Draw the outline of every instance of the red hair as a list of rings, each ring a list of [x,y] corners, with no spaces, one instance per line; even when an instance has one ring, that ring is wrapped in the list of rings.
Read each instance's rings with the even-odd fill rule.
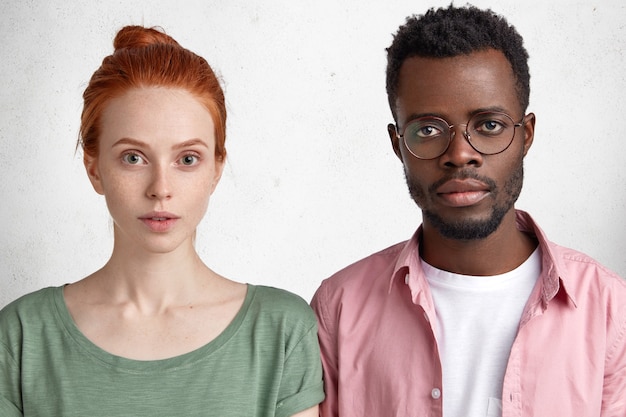
[[[163,87],[184,89],[196,97],[210,112],[215,126],[215,137],[216,141],[215,156],[217,160],[223,161],[226,155],[225,145],[226,113],[224,94],[217,77],[205,59],[182,47],[171,37],[156,29],[137,26],[126,26],[117,33],[114,42],[114,53],[104,59],[99,69],[93,74],[83,95],[84,104],[81,119],[79,144],[87,156],[96,157],[99,151],[98,140],[101,131],[100,120],[103,112],[109,100],[122,95],[131,89],[145,87]]]

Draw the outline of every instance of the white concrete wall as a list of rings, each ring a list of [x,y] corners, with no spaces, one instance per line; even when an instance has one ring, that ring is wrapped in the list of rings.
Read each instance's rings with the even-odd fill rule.
[[[127,24],[159,25],[186,47],[202,55],[223,75],[229,111],[227,168],[197,237],[199,251],[210,266],[231,279],[288,288],[309,300],[321,280],[351,262],[410,236],[421,221],[419,212],[407,194],[401,167],[390,147],[385,125],[391,120],[384,89],[385,48],[408,14],[424,12],[430,6],[448,5],[449,0],[416,1],[384,0],[302,1],[197,0],[103,1],[31,0],[22,2],[2,0],[0,7],[0,236],[0,306],[20,295],[45,286],[74,281],[100,267],[110,255],[112,231],[103,199],[91,189],[75,149],[83,89],[103,57],[112,51],[112,39],[119,28]],[[537,114],[536,140],[526,161],[526,183],[518,206],[531,212],[554,241],[586,252],[626,277],[626,170],[623,165],[626,153],[626,8],[622,0],[572,1],[514,1],[476,0],[475,6],[490,6],[507,17],[524,36],[531,59],[531,110]]]

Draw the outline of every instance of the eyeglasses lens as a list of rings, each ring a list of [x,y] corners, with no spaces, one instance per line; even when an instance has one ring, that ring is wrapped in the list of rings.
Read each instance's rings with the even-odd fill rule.
[[[511,143],[515,133],[515,123],[507,114],[494,112],[476,113],[468,122],[467,125],[460,125],[466,127],[468,135],[467,140],[476,151],[487,155],[494,154],[504,151]],[[407,148],[417,157],[423,159],[432,159],[440,156],[446,152],[453,134],[450,126],[445,120],[435,117],[424,117],[412,121],[406,127],[403,135]]]

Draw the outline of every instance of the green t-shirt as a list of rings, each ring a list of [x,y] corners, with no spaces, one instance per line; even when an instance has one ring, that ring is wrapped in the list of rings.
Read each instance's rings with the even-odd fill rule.
[[[301,298],[282,290],[268,287],[248,285],[248,291],[242,307],[230,325],[214,340],[195,351],[166,360],[144,361],[132,360],[109,354],[93,344],[78,330],[65,305],[62,287],[47,288],[25,296],[5,307],[0,313],[0,416],[83,417],[110,416],[214,416],[218,417],[289,416],[318,404],[323,400],[322,376],[315,318],[310,308]]]

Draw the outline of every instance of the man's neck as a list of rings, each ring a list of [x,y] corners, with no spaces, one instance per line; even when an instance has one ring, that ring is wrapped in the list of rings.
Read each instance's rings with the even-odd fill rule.
[[[536,240],[531,236],[519,230],[516,225],[515,211],[511,210],[503,219],[499,227],[490,235],[484,239],[464,240],[451,239],[442,236],[438,230],[426,221],[424,221],[420,245],[420,255],[425,262],[437,268],[458,274],[478,276],[487,276],[500,274],[508,272],[518,267],[531,255],[537,245]]]

